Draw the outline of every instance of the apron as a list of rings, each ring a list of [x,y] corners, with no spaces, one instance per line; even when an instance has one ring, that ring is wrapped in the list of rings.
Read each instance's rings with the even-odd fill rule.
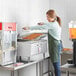
[[[51,35],[48,34],[48,41],[49,49],[49,53],[52,63],[60,61],[59,60],[60,54],[60,50],[58,49],[59,47],[60,40],[58,40],[54,39]]]

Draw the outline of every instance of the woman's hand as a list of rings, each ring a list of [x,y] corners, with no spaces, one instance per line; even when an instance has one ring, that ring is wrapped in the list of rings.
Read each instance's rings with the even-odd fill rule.
[[[38,25],[45,25],[43,24],[45,23],[42,22],[38,23]]]
[[[28,27],[23,27],[22,29],[27,30],[31,29]]]

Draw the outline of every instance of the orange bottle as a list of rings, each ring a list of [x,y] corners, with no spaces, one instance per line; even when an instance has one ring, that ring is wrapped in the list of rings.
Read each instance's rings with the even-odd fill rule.
[[[71,39],[76,39],[76,28],[69,28],[69,30],[70,36],[69,34],[70,38]]]

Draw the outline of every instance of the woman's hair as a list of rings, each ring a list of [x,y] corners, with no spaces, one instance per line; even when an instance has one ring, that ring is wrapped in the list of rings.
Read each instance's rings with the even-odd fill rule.
[[[57,21],[61,27],[61,21],[60,17],[57,16]]]
[[[54,10],[49,10],[45,13],[48,15],[52,18],[54,18],[59,24],[61,27],[61,21],[60,17],[57,16]]]

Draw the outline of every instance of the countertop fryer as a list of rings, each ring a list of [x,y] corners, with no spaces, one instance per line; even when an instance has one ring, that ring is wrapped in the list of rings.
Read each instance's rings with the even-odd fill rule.
[[[47,35],[48,31],[46,30],[29,30],[22,32],[18,40],[18,47],[17,51],[19,53],[17,53],[19,58],[19,55],[24,61],[26,57],[30,57],[34,55],[36,55],[42,53],[46,53],[48,49],[48,33]]]
[[[16,23],[12,23],[4,22],[5,23],[0,23],[0,65],[5,65],[10,64],[16,62],[16,53],[17,39],[16,27]]]

